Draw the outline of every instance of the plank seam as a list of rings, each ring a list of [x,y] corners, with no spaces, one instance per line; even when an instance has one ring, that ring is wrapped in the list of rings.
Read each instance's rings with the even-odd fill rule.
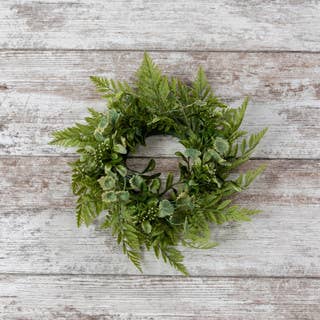
[[[59,276],[64,277],[77,277],[81,276],[92,277],[115,277],[119,278],[123,277],[145,278],[145,279],[158,277],[157,278],[190,279],[208,278],[213,279],[215,278],[220,279],[263,279],[274,279],[285,280],[290,279],[295,280],[304,279],[320,281],[320,276],[278,276],[274,275],[270,276],[248,275],[196,275],[192,275],[187,277],[179,274],[175,275],[154,274],[154,275],[150,274],[146,275],[142,274],[113,274],[105,273],[107,274],[99,273],[38,273],[32,273],[28,272],[24,273],[16,272],[0,272],[0,276],[35,277],[55,277]]]
[[[30,158],[34,157],[41,158],[53,158],[55,157],[60,158],[64,158],[77,159],[78,157],[77,155],[73,154],[34,154],[30,155],[22,154],[21,155],[17,154],[10,154],[12,155],[6,154],[0,154],[0,159],[24,158]],[[320,158],[278,158],[256,157],[252,157],[248,160],[270,161],[310,161],[319,162]],[[156,159],[178,159],[178,157],[162,156],[149,156],[145,155],[147,156],[132,156],[127,158],[132,159],[147,159],[151,158]]]
[[[314,51],[310,50],[240,50],[234,49],[230,50],[222,49],[195,50],[173,49],[105,49],[97,49],[89,48],[91,49],[61,48],[0,48],[0,52],[15,52],[19,51],[32,52],[113,52],[115,53],[120,52],[124,52],[141,53],[146,52],[155,53],[159,52],[178,53],[255,53],[286,54],[320,54],[319,50]]]

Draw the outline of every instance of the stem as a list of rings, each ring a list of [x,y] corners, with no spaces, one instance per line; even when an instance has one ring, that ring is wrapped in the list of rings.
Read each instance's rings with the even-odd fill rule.
[[[171,189],[174,188],[172,187],[182,182],[180,180],[177,182],[172,184],[169,188],[165,189],[162,193],[159,194],[159,197],[161,197]]]

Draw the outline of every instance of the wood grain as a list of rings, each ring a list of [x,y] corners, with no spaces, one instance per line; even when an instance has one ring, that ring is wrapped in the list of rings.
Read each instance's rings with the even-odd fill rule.
[[[7,320],[20,319],[32,320],[43,319],[100,320],[111,319],[115,320],[124,319],[141,320],[158,319],[194,319],[201,320],[216,319],[221,320],[230,319],[249,320],[274,319],[275,315],[277,319],[289,320],[304,319],[317,319],[320,312],[320,281],[316,279],[263,279],[213,278],[191,278],[147,277],[73,276],[20,276],[9,275],[0,277],[0,311]]]
[[[316,159],[320,157],[320,110],[319,106],[320,92],[319,68],[320,62],[320,55],[314,54],[282,53],[190,53],[152,52],[152,56],[166,74],[179,76],[187,81],[193,78],[199,65],[203,65],[208,75],[209,80],[217,94],[234,106],[238,106],[246,95],[252,99],[242,128],[255,132],[264,127],[270,128],[253,157],[274,158],[312,158]],[[52,131],[73,125],[74,121],[79,121],[87,115],[87,106],[103,110],[105,102],[100,99],[89,79],[89,75],[99,75],[114,78],[130,80],[141,61],[142,53],[130,52],[48,52],[2,51],[0,55],[1,78],[0,83],[0,154],[19,155],[44,155],[69,154],[74,151],[47,145]],[[178,146],[170,141],[165,142],[157,137],[150,144],[149,152],[143,151],[144,155],[171,156]]]
[[[1,191],[0,196],[1,203],[5,204],[5,208],[69,208],[74,207],[74,199],[70,190],[70,171],[67,163],[75,158],[69,157],[0,157],[0,174],[2,178],[0,182]],[[315,205],[320,205],[320,164],[319,160],[310,161],[306,160],[252,160],[244,166],[242,170],[255,168],[264,162],[268,167],[265,172],[252,184],[250,188],[241,194],[241,202],[251,204],[256,203],[261,204],[282,205],[287,204],[296,205],[300,204]],[[165,177],[166,172],[171,171],[177,174],[178,164],[176,159],[162,159],[157,159],[157,171],[162,172]],[[134,168],[140,163],[147,164],[148,159],[138,159],[128,160],[128,166]]]
[[[0,48],[45,49],[67,49],[158,50],[269,50],[320,51],[320,24],[319,19],[320,3],[315,0],[307,0],[293,1],[289,0],[273,1],[251,0],[253,1],[195,0],[186,2],[182,0],[170,1],[156,1],[122,0],[116,1],[94,0],[68,1],[62,0],[55,1],[47,0],[40,1],[8,0],[0,3]]]
[[[288,205],[279,206],[263,205],[263,213],[253,217],[251,222],[241,224],[237,223],[230,223],[218,228],[213,228],[213,240],[219,241],[219,246],[209,250],[201,250],[181,248],[189,271],[192,276],[247,276],[320,277],[319,243],[320,239],[318,227],[320,222],[319,213],[319,205]],[[77,230],[74,210],[69,208],[33,209],[29,208],[9,209],[2,208],[0,216],[0,273],[56,274],[60,273],[75,274],[88,274],[139,275],[139,273],[124,255],[109,231],[100,230],[96,224],[88,228],[82,227]],[[143,255],[143,270],[145,275],[178,275],[174,270],[156,259],[152,253],[146,252]]]
[[[320,0],[247,1],[203,0],[196,1],[74,0],[7,0],[0,2],[0,318],[8,320],[54,319],[89,320],[237,319],[242,320],[318,320],[320,313],[320,214],[320,79]],[[269,126],[269,131],[254,155],[257,160],[251,160],[242,170],[267,163],[268,169],[248,190],[235,198],[239,204],[262,209],[263,213],[254,217],[251,223],[232,223],[213,229],[213,239],[221,242],[219,247],[207,251],[182,249],[192,278],[181,277],[168,266],[156,261],[151,253],[144,253],[144,275],[140,275],[121,252],[110,232],[99,230],[97,222],[88,228],[77,229],[74,214],[75,199],[70,192],[70,171],[66,163],[74,159],[74,150],[48,146],[51,132],[71,125],[85,117],[87,106],[102,110],[105,106],[88,79],[91,74],[131,81],[146,49],[167,75],[176,75],[189,82],[194,76],[199,65],[203,66],[216,93],[233,106],[238,106],[245,96],[251,96],[251,101],[243,127],[252,133]],[[164,173],[177,170],[177,160],[173,158],[174,151],[183,149],[177,142],[166,137],[157,136],[149,138],[147,147],[141,147],[135,157],[128,160],[129,167],[140,168],[150,156],[157,157],[158,170]]]
[[[96,224],[90,227],[77,229],[74,212],[74,198],[70,192],[69,170],[66,163],[73,158],[53,157],[1,157],[0,162],[0,174],[3,178],[0,182],[0,201],[3,205],[0,209],[0,273],[37,273],[134,274],[139,274],[122,253],[110,233],[99,229]],[[256,167],[263,162],[269,166],[264,174],[255,181],[248,190],[237,197],[236,203],[262,209],[263,213],[254,217],[252,223],[236,224],[228,224],[220,228],[213,228],[213,239],[219,242],[220,246],[211,250],[201,250],[183,249],[191,275],[205,276],[320,276],[320,259],[318,247],[320,239],[318,228],[320,221],[320,161],[273,160],[269,161],[253,160],[241,168],[243,170]],[[152,254],[146,253],[144,257],[144,269],[146,274],[176,274],[173,270],[156,261]],[[178,162],[173,158],[164,159],[157,159],[157,167],[160,172],[176,171]],[[128,159],[128,166],[135,169],[144,167],[148,159]]]

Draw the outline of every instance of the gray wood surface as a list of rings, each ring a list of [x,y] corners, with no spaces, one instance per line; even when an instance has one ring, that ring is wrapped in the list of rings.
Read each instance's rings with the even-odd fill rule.
[[[237,319],[242,320],[279,319],[283,320],[304,319],[317,320],[320,312],[320,279],[238,278],[222,278],[208,277],[194,278],[172,277],[156,277],[100,276],[40,275],[36,276],[24,275],[2,275],[0,279],[0,311],[7,320],[17,319],[16,314],[20,315],[20,319],[47,320],[61,319],[84,320],[125,319],[161,320],[166,319],[197,319],[201,320],[216,319]]]
[[[71,157],[57,157],[49,156],[35,157],[1,156],[0,161],[0,173],[2,177],[0,183],[1,189],[0,200],[5,204],[5,208],[73,208],[75,203],[70,190],[70,173],[68,162],[75,159]],[[320,205],[320,160],[251,160],[240,168],[239,172],[255,168],[262,164],[267,164],[267,169],[249,188],[239,196],[243,204],[253,205],[257,204],[278,205],[297,205],[301,204],[312,205]],[[155,172],[163,172],[164,177],[168,171],[177,173],[178,166],[177,159],[171,158],[158,158]],[[142,167],[148,163],[148,159],[132,158],[127,161],[129,167],[134,169]]]
[[[0,272],[34,273],[117,274],[138,274],[134,267],[129,264],[109,232],[101,230],[96,225],[78,230],[75,223],[74,208],[74,198],[70,191],[70,178],[67,163],[71,158],[53,157],[14,157],[4,157],[0,159],[1,188],[0,201],[7,204],[0,211],[0,233],[6,240],[0,244]],[[252,169],[263,163],[269,165],[264,174],[247,190],[235,199],[236,203],[262,209],[264,212],[254,217],[252,223],[236,224],[228,224],[221,228],[213,230],[213,239],[219,242],[220,246],[211,250],[195,250],[182,248],[188,266],[192,275],[229,276],[320,276],[319,251],[320,236],[319,231],[320,217],[319,213],[320,197],[320,160],[309,161],[279,160],[252,160],[242,169]],[[173,270],[156,261],[153,254],[145,253],[144,265],[146,274],[176,274]],[[157,171],[165,173],[177,171],[177,160],[161,158],[157,160]],[[129,167],[136,169],[144,167],[148,159],[133,159],[128,160]]]
[[[77,320],[172,319],[319,320],[320,316],[320,23],[320,0],[249,1],[203,0],[150,1],[60,0],[7,0],[0,2],[0,319],[12,320],[65,319]],[[106,106],[87,77],[97,75],[132,81],[145,49],[168,75],[176,75],[189,82],[193,78],[199,65],[203,66],[216,93],[233,106],[239,105],[245,96],[250,96],[251,101],[243,127],[252,133],[269,126],[268,133],[251,160],[241,171],[265,163],[269,166],[264,174],[246,191],[234,199],[239,204],[263,210],[248,223],[230,223],[212,230],[214,239],[220,242],[219,247],[209,250],[182,249],[192,277],[182,277],[148,253],[144,254],[144,276],[137,272],[120,250],[110,233],[99,229],[97,224],[77,229],[74,214],[75,199],[70,192],[70,170],[66,163],[74,159],[74,151],[48,146],[51,133],[84,118],[87,106],[102,110]],[[178,169],[174,152],[182,147],[172,139],[158,136],[149,139],[147,147],[142,147],[128,161],[129,165],[136,168],[149,160],[145,157],[156,157],[158,170],[164,174]]]
[[[319,20],[320,3],[316,0],[301,0],[297,1],[287,0],[276,1],[254,0],[247,1],[205,0],[198,1],[194,0],[157,1],[123,0],[112,1],[100,0],[44,0],[40,1],[20,0],[7,0],[0,3],[0,44],[3,48],[42,49],[98,49],[117,50],[131,49],[150,50],[154,49],[187,50],[283,50],[317,51],[320,49]]]
[[[320,114],[319,110],[320,86],[319,80],[320,58],[319,54],[280,53],[191,53],[151,52],[152,56],[168,75],[177,75],[187,80],[193,79],[199,65],[203,65],[210,81],[217,94],[234,106],[238,106],[246,95],[251,99],[243,127],[251,132],[255,132],[264,127],[269,127],[269,131],[253,157],[276,158],[320,158],[320,152]],[[86,115],[88,106],[93,106],[102,110],[105,102],[100,99],[89,79],[90,74],[123,79],[132,79],[142,57],[142,53],[129,52],[46,52],[2,51],[0,55],[0,67],[1,73],[0,86],[0,102],[2,101],[0,118],[1,128],[0,132],[1,142],[0,154],[36,155],[47,154],[65,154],[71,151],[47,145],[52,131],[72,125],[76,121],[80,121]],[[149,155],[163,156],[174,153],[176,146],[167,142],[165,148],[162,140],[154,139]]]

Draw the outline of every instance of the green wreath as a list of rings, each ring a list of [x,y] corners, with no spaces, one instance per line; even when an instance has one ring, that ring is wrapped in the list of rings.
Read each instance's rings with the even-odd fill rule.
[[[175,78],[169,78],[163,75],[146,53],[141,66],[137,72],[136,79],[133,86],[99,77],[90,77],[106,100],[108,108],[102,113],[89,108],[91,116],[86,118],[84,123],[77,123],[72,127],[54,133],[51,143],[67,147],[77,147],[80,158],[70,164],[72,168],[72,189],[77,198],[77,221],[79,226],[83,223],[89,225],[102,211],[107,210],[100,228],[110,228],[130,260],[141,272],[141,249],[154,250],[156,257],[168,262],[183,274],[187,274],[187,270],[183,263],[183,254],[175,247],[179,244],[190,247],[205,249],[216,246],[215,242],[211,241],[210,224],[220,224],[230,221],[246,221],[258,211],[231,205],[230,196],[245,189],[264,170],[263,166],[238,175],[235,179],[230,178],[230,173],[237,167],[248,160],[253,151],[265,133],[266,129],[238,143],[239,139],[248,133],[239,129],[248,104],[246,99],[238,109],[230,108],[219,100],[213,93],[201,67],[193,84],[188,85]],[[179,176],[175,179],[171,172],[164,180],[160,179],[160,173],[155,173],[156,162],[152,158],[141,173],[128,168],[126,162],[128,155],[134,153],[137,146],[144,145],[147,137],[160,134],[177,137],[185,148],[185,152],[175,152],[179,160]]]

